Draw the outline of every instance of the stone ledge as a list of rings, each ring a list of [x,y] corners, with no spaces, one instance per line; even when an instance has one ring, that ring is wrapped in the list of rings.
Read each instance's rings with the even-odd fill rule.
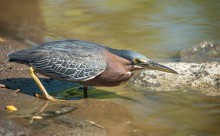
[[[220,63],[214,62],[203,63],[199,64],[195,63],[173,62],[170,62],[166,63],[160,63],[171,68],[177,71],[180,74],[174,74],[166,73],[158,71],[151,71],[147,70],[143,71],[140,75],[135,77],[130,80],[130,83],[134,84],[135,87],[147,88],[149,90],[158,91],[162,91],[183,90],[187,89],[188,90],[196,90],[200,91],[204,94],[210,96],[220,96]]]

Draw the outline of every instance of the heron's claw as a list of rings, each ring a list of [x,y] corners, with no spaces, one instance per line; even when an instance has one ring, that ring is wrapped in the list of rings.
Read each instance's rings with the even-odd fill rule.
[[[61,101],[57,99],[52,96],[48,95],[50,96],[44,97],[38,94],[35,94],[35,97],[41,98],[52,101]]]

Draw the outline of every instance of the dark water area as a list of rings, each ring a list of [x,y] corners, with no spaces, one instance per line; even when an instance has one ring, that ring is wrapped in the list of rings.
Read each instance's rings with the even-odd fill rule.
[[[220,0],[207,1],[203,0],[181,1],[169,1],[157,0],[153,1],[143,0],[132,1],[120,0],[114,1],[90,0],[62,0],[58,1],[50,0],[38,0],[34,1],[24,0],[18,1],[12,0],[1,1],[0,8],[0,35],[6,35],[18,40],[22,39],[30,43],[40,43],[57,39],[70,38],[85,40],[95,42],[116,48],[134,50],[141,53],[154,60],[161,61],[174,61],[179,50],[192,46],[202,41],[207,40],[220,42],[220,34]],[[94,92],[90,91],[92,98],[104,101],[109,101],[117,104],[123,107],[130,113],[132,125],[125,128],[123,124],[116,127],[110,125],[112,122],[105,126],[107,131],[110,128],[116,131],[125,131],[124,135],[139,136],[144,136],[148,135],[155,136],[160,135],[187,136],[198,136],[203,135],[207,136],[220,135],[220,101],[219,97],[211,97],[196,93],[192,90],[179,90],[172,92],[148,92],[148,90],[136,90],[129,85],[110,88],[96,88]],[[105,125],[104,118],[108,118],[108,121],[117,117],[117,119],[124,118],[124,114],[117,114],[112,106],[112,118],[103,114],[98,117],[89,112],[91,119]],[[81,97],[67,96],[75,93],[70,93],[66,94],[61,92],[57,96],[61,98],[65,96],[66,99],[81,99]],[[96,110],[102,112],[100,108],[94,106],[90,109]],[[123,120],[125,124],[131,122]],[[112,105],[108,105],[110,109]],[[116,107],[119,111],[120,107]]]

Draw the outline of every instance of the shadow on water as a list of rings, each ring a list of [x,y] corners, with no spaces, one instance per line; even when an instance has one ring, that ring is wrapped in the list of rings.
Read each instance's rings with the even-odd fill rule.
[[[21,91],[22,92],[29,95],[33,95],[35,93],[40,93],[38,86],[36,84],[32,78],[9,78],[5,79],[1,79],[0,82],[0,83],[6,85],[6,88],[8,88],[13,90],[20,89]],[[56,92],[61,90],[65,90],[65,89],[78,86],[77,84],[66,82],[59,81],[51,79],[45,78],[40,78],[40,81],[41,79],[43,85],[44,85],[48,92]]]
[[[69,100],[76,100],[83,99],[83,92],[82,85],[76,83],[61,81],[52,79],[44,78],[40,78],[41,81],[44,86],[49,93],[57,98]],[[37,93],[41,93],[38,87],[32,78],[8,78],[6,79],[2,79],[0,80],[0,84],[4,84],[6,87],[6,88],[14,90],[19,89],[20,89],[22,93],[33,96],[33,95]],[[117,94],[116,92],[112,92],[101,89],[98,89],[93,87],[89,87],[88,90],[88,92],[89,98],[104,99],[108,99],[119,98],[129,100],[134,102],[138,102],[140,101],[121,95]]]

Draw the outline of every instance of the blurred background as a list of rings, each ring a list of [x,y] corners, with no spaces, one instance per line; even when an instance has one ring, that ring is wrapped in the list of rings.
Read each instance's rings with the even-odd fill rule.
[[[220,31],[220,0],[214,0],[210,1],[204,0],[192,0],[170,1],[156,0],[135,0],[130,1],[124,0],[50,0],[18,0],[9,0],[5,1],[1,1],[0,8],[0,33],[8,34],[8,35],[30,40],[37,43],[42,43],[49,40],[68,38],[80,39],[95,42],[116,48],[135,50],[155,60],[166,61],[166,59],[175,59],[176,52],[181,49],[194,45],[202,41],[207,40],[218,42],[220,37],[219,33]]]

